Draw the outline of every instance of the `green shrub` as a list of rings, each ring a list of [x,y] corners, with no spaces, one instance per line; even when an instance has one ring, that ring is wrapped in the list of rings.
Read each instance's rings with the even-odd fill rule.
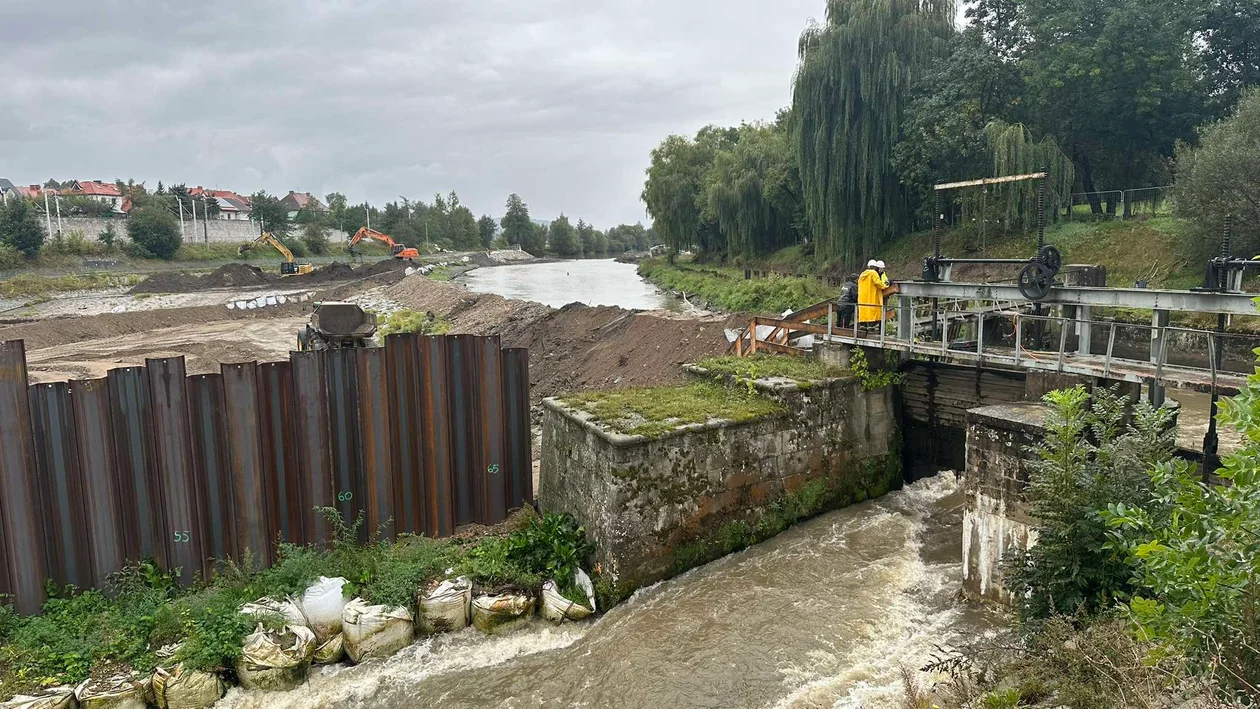
[[[860,347],[855,347],[850,350],[850,370],[858,379],[863,391],[871,391],[901,384],[904,380],[904,374],[895,371],[878,369],[872,370],[864,351]]]
[[[0,271],[7,270],[14,270],[22,267],[25,263],[22,253],[15,248],[5,243],[0,243]]]
[[[1147,470],[1170,459],[1176,441],[1169,408],[1156,409],[1143,402],[1133,409],[1133,424],[1124,424],[1129,401],[1112,390],[1097,388],[1092,397],[1081,387],[1048,393],[1044,399],[1049,406],[1044,441],[1035,448],[1039,460],[1032,463],[1028,491],[1030,513],[1036,520],[1037,543],[1026,551],[1015,550],[1005,561],[1005,581],[1021,621],[1035,630],[1038,623],[1055,616],[1096,613],[1129,598],[1133,591],[1129,554],[1123,545],[1113,543],[1101,511],[1114,504],[1139,505],[1150,499],[1151,485]]]
[[[0,244],[5,244],[19,251],[28,257],[36,255],[40,250],[46,237],[44,227],[34,207],[26,199],[11,199],[5,204],[0,204]]]
[[[302,241],[309,252],[314,255],[324,255],[329,249],[330,243],[328,235],[328,229],[317,223],[312,222],[305,225],[302,231]]]
[[[713,306],[731,312],[764,313],[778,315],[787,310],[797,310],[836,297],[840,289],[830,287],[815,279],[777,276],[767,278],[744,280],[742,271],[703,270],[685,265],[671,265],[661,260],[650,259],[639,264],[638,273],[644,278],[664,288],[698,296]]]
[[[174,257],[182,242],[179,231],[179,222],[167,209],[159,205],[154,205],[135,208],[127,221],[128,236],[132,243],[151,257],[170,260]]]
[[[99,233],[97,240],[104,245],[106,251],[113,251],[118,236],[117,232],[112,224],[108,224],[104,230]]]
[[[430,313],[422,313],[415,310],[403,309],[392,313],[386,317],[378,331],[381,337],[391,334],[408,333],[417,333],[425,335],[441,335],[449,333],[452,326],[450,322],[434,316]]]

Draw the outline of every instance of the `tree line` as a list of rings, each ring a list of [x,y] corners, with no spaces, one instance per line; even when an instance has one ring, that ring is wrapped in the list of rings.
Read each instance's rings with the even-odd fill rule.
[[[488,214],[476,217],[455,192],[435,195],[431,203],[403,198],[378,208],[367,203],[351,204],[343,193],[328,193],[324,210],[310,204],[293,214],[278,196],[262,191],[250,195],[250,218],[261,231],[273,233],[298,256],[325,253],[331,246],[330,234],[334,229],[350,235],[367,225],[408,246],[456,251],[519,247],[533,254],[572,258],[613,256],[630,251],[646,251],[657,242],[654,231],[639,224],[622,224],[603,231],[579,218],[575,225],[565,214],[548,223],[534,222],[523,199],[514,193],[507,199],[504,216],[497,220]],[[116,182],[132,206],[127,221],[128,248],[134,256],[172,259],[181,244],[179,221],[181,213],[191,219],[193,210],[214,219],[222,208],[210,195],[191,195],[185,184],[166,186],[159,182],[157,189],[150,193],[143,184]],[[46,239],[41,202],[14,198],[0,208],[0,249],[32,259],[39,253]],[[60,198],[64,213],[99,217],[112,209],[90,198]],[[113,248],[114,231],[110,228],[100,236]],[[15,256],[2,259],[10,267],[16,267]],[[59,183],[49,180],[49,187],[60,187]]]
[[[828,0],[825,21],[807,26],[800,38],[792,101],[773,121],[701,129],[694,137],[669,136],[652,152],[642,197],[664,242],[677,250],[693,248],[718,256],[753,257],[799,242],[827,261],[859,262],[895,236],[929,226],[936,211],[933,184],[1047,168],[1053,201],[1060,203],[1072,193],[1090,193],[1089,204],[1096,213],[1114,208],[1100,192],[1169,185],[1176,175],[1177,146],[1197,146],[1201,129],[1231,114],[1248,89],[1260,83],[1260,4],[1250,0],[980,0],[969,5],[963,29],[954,27],[955,4],[949,0]],[[1030,186],[990,190],[991,212],[984,217],[1010,229],[1028,225]]]

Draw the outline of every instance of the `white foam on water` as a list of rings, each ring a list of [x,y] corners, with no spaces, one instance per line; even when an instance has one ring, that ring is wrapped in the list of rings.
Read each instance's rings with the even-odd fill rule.
[[[405,683],[411,686],[427,678],[499,665],[521,657],[568,647],[587,633],[591,623],[580,623],[555,626],[538,620],[520,631],[504,636],[487,636],[471,628],[455,633],[424,638],[388,659],[352,667],[338,666],[313,669],[307,684],[287,692],[257,692],[234,688],[215,706],[233,709],[276,709],[365,708],[380,706],[375,697],[378,691],[391,685]]]
[[[886,613],[859,629],[860,642],[841,653],[815,652],[808,663],[791,664],[781,668],[789,694],[771,705],[777,709],[798,709],[829,706],[839,709],[894,709],[900,707],[904,692],[901,667],[917,671],[958,639],[960,610],[953,604],[942,605],[939,599],[957,587],[959,571],[956,564],[932,564],[922,557],[922,542],[929,510],[958,489],[959,483],[953,475],[943,474],[916,483],[879,501],[884,513],[873,512],[861,521],[866,528],[872,521],[890,514],[906,519],[912,526],[902,550],[891,561]]]

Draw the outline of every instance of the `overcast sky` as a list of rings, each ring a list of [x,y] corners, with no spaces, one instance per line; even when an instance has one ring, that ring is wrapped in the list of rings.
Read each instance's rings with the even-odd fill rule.
[[[537,219],[563,213],[604,226],[647,219],[639,197],[650,150],[669,133],[692,133],[705,124],[767,119],[788,102],[798,36],[810,17],[823,18],[825,0],[446,0],[326,0],[194,3],[111,0],[40,2],[0,0],[0,175],[22,185],[56,179],[134,179],[155,187],[158,180],[247,192],[335,191],[380,205],[401,195],[430,201],[434,192],[455,190],[474,213],[501,216],[507,194],[520,193]]]

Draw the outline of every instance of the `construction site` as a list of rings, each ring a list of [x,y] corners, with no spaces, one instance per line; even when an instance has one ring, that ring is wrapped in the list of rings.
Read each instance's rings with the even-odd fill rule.
[[[402,309],[421,311],[450,322],[452,334],[501,335],[503,346],[529,348],[531,396],[535,401],[565,391],[613,387],[644,386],[681,380],[683,363],[725,351],[724,316],[688,317],[662,312],[636,312],[615,307],[571,305],[557,310],[537,303],[471,293],[459,283],[429,279],[403,260],[388,259],[356,268],[337,262],[305,274],[282,277],[246,264],[228,264],[208,274],[157,273],[129,289],[70,294],[0,314],[0,340],[25,340],[31,383],[102,377],[109,369],[143,365],[145,359],[184,356],[189,374],[218,372],[222,364],[284,360],[297,346],[297,334],[309,321],[316,302],[347,301],[384,316]],[[518,251],[456,257],[462,270],[530,259]]]

